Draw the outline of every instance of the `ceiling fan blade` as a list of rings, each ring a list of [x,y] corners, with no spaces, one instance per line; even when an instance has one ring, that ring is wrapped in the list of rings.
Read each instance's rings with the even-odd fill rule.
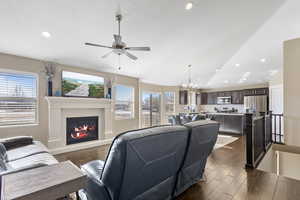
[[[85,45],[99,47],[108,48],[112,49],[112,47],[108,46],[101,45],[92,43],[85,43]]]
[[[111,51],[107,53],[102,56],[103,59],[109,56],[113,51]]]
[[[128,50],[135,51],[149,51],[152,49],[149,47],[127,47],[124,49]]]
[[[120,44],[122,41],[122,37],[119,35],[114,34],[114,39],[117,44]]]
[[[123,55],[124,54],[130,58],[134,60],[137,60],[138,58],[132,54],[126,51],[123,51]]]

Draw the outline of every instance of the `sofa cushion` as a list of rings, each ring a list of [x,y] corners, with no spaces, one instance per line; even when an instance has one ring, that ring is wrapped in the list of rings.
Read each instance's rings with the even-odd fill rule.
[[[9,170],[14,169],[25,168],[23,167],[31,166],[37,164],[44,164],[49,165],[58,163],[58,162],[51,154],[47,153],[40,153],[18,159],[7,163],[8,167]]]
[[[0,143],[3,143],[6,149],[9,150],[13,148],[16,148],[31,144],[33,143],[33,138],[30,136],[15,136],[17,137],[13,137],[0,139]]]
[[[5,147],[4,144],[0,143],[0,159],[4,161],[5,162],[7,162],[8,161],[7,152]]]
[[[21,148],[14,148],[8,151],[7,152],[7,159],[8,161],[12,161],[16,160],[30,156],[40,153],[47,153],[49,152],[47,148],[40,142],[38,141],[34,141],[32,144],[20,147]]]

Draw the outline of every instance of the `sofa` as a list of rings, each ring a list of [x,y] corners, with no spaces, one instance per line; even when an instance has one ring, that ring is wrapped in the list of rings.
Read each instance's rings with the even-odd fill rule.
[[[105,161],[97,160],[87,163],[81,167],[82,171],[88,176],[88,183],[86,187],[79,191],[79,195],[82,200],[154,200],[169,200],[179,195],[202,178],[207,158],[211,152],[216,142],[219,126],[218,122],[202,120],[189,123],[182,126],[177,125],[171,126],[162,126],[130,131],[121,134],[115,138],[111,146],[107,157]]]
[[[34,141],[32,137],[28,136],[19,136],[15,137],[0,139],[0,175],[8,174],[30,169],[58,163],[58,161],[51,155],[46,147],[42,143],[38,141]]]
[[[189,114],[191,115],[185,114],[181,114],[179,115],[173,115],[169,116],[168,120],[169,124],[174,125],[182,125],[193,121],[204,120],[206,119],[206,115],[204,114]]]

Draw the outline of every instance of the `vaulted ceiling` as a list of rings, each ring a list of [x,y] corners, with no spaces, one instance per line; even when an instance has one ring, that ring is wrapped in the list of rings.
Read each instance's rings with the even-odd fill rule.
[[[53,61],[65,64],[89,68],[138,77],[145,82],[167,85],[179,85],[187,81],[187,65],[192,64],[192,79],[202,88],[209,88],[267,82],[282,66],[282,41],[300,36],[300,26],[296,20],[299,19],[298,9],[300,3],[296,0],[250,0],[246,1],[236,0],[193,0],[194,6],[192,10],[185,10],[186,0],[93,0],[85,1],[63,0],[5,0],[0,2],[0,52]],[[112,35],[118,31],[114,16],[119,4],[124,16],[121,32],[124,41],[130,46],[151,46],[151,52],[132,52],[140,58],[136,61],[132,61],[121,55],[121,70],[117,70],[119,63],[116,54],[104,59],[100,57],[109,50],[84,46],[84,42],[90,42],[111,45],[113,39]],[[40,35],[44,31],[51,33],[51,37],[47,39]]]

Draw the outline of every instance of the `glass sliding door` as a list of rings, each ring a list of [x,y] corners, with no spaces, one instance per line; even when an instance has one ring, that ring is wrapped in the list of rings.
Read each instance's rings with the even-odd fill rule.
[[[142,117],[141,115],[142,121],[142,127],[149,127],[159,125],[161,124],[161,94],[159,93],[147,92],[143,92],[142,95],[142,103],[141,107],[142,107],[141,111]]]
[[[170,116],[175,114],[175,92],[164,92],[164,99],[165,113],[164,111],[165,115],[165,121],[167,125],[168,121],[168,120]]]

